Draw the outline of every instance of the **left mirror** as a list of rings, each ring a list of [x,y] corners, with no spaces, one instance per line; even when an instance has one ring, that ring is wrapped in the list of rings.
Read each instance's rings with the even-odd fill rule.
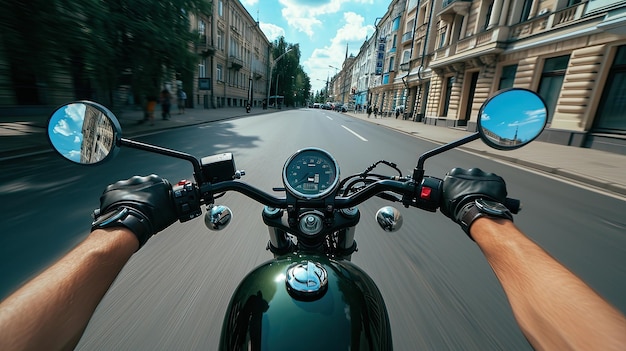
[[[87,101],[80,101],[64,105],[54,111],[48,122],[48,139],[55,150],[66,159],[79,164],[95,164],[105,161],[114,155],[118,149],[117,145],[121,136],[121,128],[118,121],[108,109],[99,104]]]

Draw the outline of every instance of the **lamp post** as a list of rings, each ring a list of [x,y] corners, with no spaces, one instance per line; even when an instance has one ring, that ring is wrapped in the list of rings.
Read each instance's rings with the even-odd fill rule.
[[[330,68],[334,68],[336,71],[335,76],[338,76],[339,82],[340,83],[336,85],[339,86],[342,93],[342,100],[341,102],[343,105],[344,101],[345,93],[343,85],[344,85],[344,80],[342,76],[337,74],[342,70],[332,65],[329,65]],[[336,96],[339,94],[333,94]]]
[[[277,62],[281,59],[288,53],[293,50],[293,48],[289,48],[286,52],[279,56],[271,63],[270,70],[268,85],[267,92],[267,97],[266,99],[268,105],[269,103],[269,95],[270,93],[271,85],[273,70]],[[277,81],[278,83],[278,78],[279,74],[277,74]],[[277,92],[277,88],[276,86],[276,90]]]

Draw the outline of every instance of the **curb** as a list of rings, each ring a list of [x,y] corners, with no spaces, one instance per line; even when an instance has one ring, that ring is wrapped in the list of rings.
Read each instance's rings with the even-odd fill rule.
[[[551,175],[560,177],[569,181],[591,186],[606,192],[609,192],[621,197],[626,196],[626,186],[596,177],[591,177],[573,171],[555,167],[536,162],[508,156],[497,153],[490,152],[489,150],[481,150],[464,145],[457,148],[483,157],[496,159],[510,163],[526,167],[530,169]],[[447,143],[423,136],[421,133],[410,132],[383,124],[379,123],[375,120],[371,121],[366,119],[357,117],[352,114],[345,114],[353,118],[360,119],[370,123],[408,135],[417,138],[442,145]]]

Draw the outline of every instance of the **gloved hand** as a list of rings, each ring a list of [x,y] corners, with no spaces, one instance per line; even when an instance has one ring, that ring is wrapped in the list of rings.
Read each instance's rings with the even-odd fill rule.
[[[464,227],[461,223],[462,216],[464,212],[464,208],[473,203],[475,199],[481,198],[486,199],[504,204],[506,200],[507,194],[506,185],[503,178],[492,173],[487,173],[477,168],[467,170],[460,168],[455,168],[446,174],[443,181],[443,202],[440,208],[442,213],[463,227],[466,232],[470,229]]]
[[[143,177],[136,176],[107,186],[100,199],[100,209],[97,217],[104,215],[123,208],[128,210],[128,217],[134,217],[126,220],[121,219],[100,227],[124,226],[132,230],[139,240],[140,247],[144,245],[151,236],[173,224],[177,219],[177,215],[172,194],[172,187],[168,181],[154,174]],[[98,218],[96,218],[92,230],[97,228]]]

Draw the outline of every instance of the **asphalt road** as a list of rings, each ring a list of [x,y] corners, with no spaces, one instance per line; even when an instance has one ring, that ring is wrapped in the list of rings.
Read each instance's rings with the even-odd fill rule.
[[[272,257],[265,249],[268,237],[260,216],[262,206],[235,192],[218,200],[234,211],[233,223],[220,233],[207,230],[202,220],[178,223],[154,237],[129,262],[102,302],[77,349],[82,350],[167,350],[216,349],[222,321],[231,293],[249,270]],[[392,326],[394,345],[398,350],[429,349],[500,350],[531,349],[515,323],[502,290],[476,246],[451,221],[440,214],[399,207],[404,216],[403,230],[393,234],[384,233],[374,222],[374,214],[386,201],[374,198],[360,206],[362,218],[357,230],[358,251],[352,260],[375,279],[385,299]],[[78,167],[47,153],[1,164],[0,185],[0,270],[3,274],[0,296],[5,296],[22,281],[55,259],[88,233],[90,211],[98,205],[98,197],[106,184],[137,174],[156,173],[171,180],[191,177],[191,167],[184,161],[124,148],[112,162],[96,167]],[[414,169],[418,155],[436,145],[328,111],[300,109],[156,133],[138,139],[201,156],[232,151],[238,168],[247,170],[243,180],[267,191],[281,184],[282,163],[296,150],[309,145],[324,148],[336,157],[343,175],[360,171],[380,159],[396,162],[405,174]],[[626,311],[626,239],[624,235],[624,201],[498,162],[454,150],[426,161],[427,175],[442,177],[451,167],[477,167],[497,173],[507,180],[509,195],[523,200],[525,209],[516,217],[516,224],[620,309]]]

